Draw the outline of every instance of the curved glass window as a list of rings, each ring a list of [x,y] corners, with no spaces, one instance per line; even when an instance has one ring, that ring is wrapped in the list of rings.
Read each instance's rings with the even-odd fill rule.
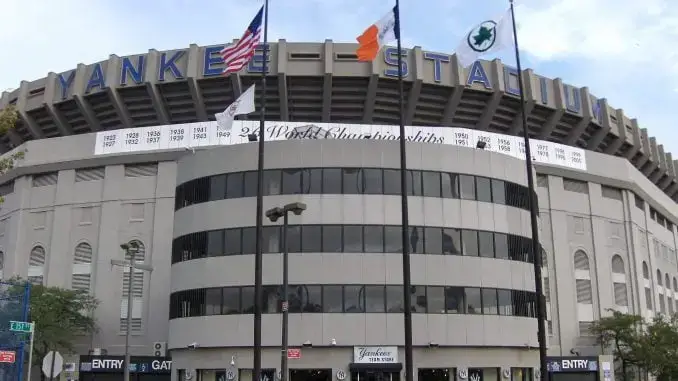
[[[529,291],[488,288],[449,286],[411,286],[412,311],[416,313],[443,314],[472,314],[514,316],[536,318],[536,294]],[[289,313],[401,313],[403,309],[403,285],[357,285],[289,285]],[[253,314],[253,286],[237,286],[233,287],[206,288],[178,291],[170,295],[170,319],[211,315]],[[268,285],[264,287],[263,313],[281,313],[281,286]]]
[[[532,242],[529,238],[509,234],[453,228],[410,226],[410,241],[412,254],[460,255],[504,259],[533,263]],[[329,252],[360,253],[402,253],[401,226],[395,225],[290,225],[288,232],[288,252],[325,253]],[[208,257],[251,254],[255,253],[255,227],[241,227],[192,233],[173,239],[172,263]],[[282,226],[264,226],[263,231],[263,252],[268,253],[280,253]]]
[[[288,169],[269,169],[264,171],[264,195],[313,194],[357,194],[400,195],[400,174],[398,169],[364,168],[292,168]],[[503,204],[528,210],[529,206],[527,187],[506,181],[471,175],[431,171],[407,170],[407,195],[429,197],[458,198]],[[215,175],[192,180],[177,186],[175,197],[175,210],[191,205],[217,200],[248,197],[256,197],[257,185],[256,170]]]

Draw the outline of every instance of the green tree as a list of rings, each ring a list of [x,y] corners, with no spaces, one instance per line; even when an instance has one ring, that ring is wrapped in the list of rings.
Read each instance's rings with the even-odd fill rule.
[[[660,315],[654,318],[652,322],[648,324],[644,333],[640,339],[640,345],[644,354],[644,366],[651,374],[655,375],[657,381],[662,381],[675,380],[678,375],[678,320],[675,316],[668,318]]]
[[[14,106],[10,105],[0,111],[0,135],[5,134],[10,130],[15,128],[18,120],[18,113]],[[13,168],[16,162],[24,157],[24,151],[20,151],[4,157],[0,157],[0,176]]]
[[[641,359],[639,355],[641,343],[642,328],[644,323],[642,317],[635,315],[624,314],[620,312],[611,310],[612,316],[604,317],[593,323],[590,331],[596,337],[599,344],[606,349],[611,349],[615,364],[619,364],[616,373],[620,381],[625,381],[634,379],[634,369],[640,365]]]

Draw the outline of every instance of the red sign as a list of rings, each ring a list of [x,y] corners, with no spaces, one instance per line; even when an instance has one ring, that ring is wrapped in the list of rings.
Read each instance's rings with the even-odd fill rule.
[[[16,354],[14,351],[0,351],[0,363],[13,363],[15,362]]]
[[[294,349],[288,349],[287,351],[287,355],[288,359],[300,359],[301,357],[301,349],[296,348]]]

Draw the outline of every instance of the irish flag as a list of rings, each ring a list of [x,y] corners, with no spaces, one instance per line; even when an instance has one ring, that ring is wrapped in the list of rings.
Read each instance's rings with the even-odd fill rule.
[[[397,7],[395,7],[375,23],[367,28],[357,39],[359,46],[356,52],[359,61],[373,61],[382,47],[390,42],[397,39],[396,30],[395,26],[397,21],[398,13]]]

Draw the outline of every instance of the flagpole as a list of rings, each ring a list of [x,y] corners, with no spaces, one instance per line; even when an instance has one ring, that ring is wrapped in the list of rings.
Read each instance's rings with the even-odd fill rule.
[[[253,381],[261,381],[262,336],[262,287],[263,261],[262,248],[263,226],[263,197],[265,132],[267,83],[266,78],[267,74],[268,34],[268,0],[264,0],[263,51],[261,86],[261,106],[259,126],[258,147],[258,161],[257,174],[258,180],[256,204],[256,222],[255,267],[254,294],[255,303],[254,316],[253,345],[254,349],[253,358]]]
[[[514,44],[520,96],[522,120],[526,159],[525,157],[529,198],[529,205],[531,225],[533,263],[536,295],[536,312],[538,324],[538,333],[539,353],[540,375],[540,380],[547,380],[547,367],[546,358],[547,354],[546,343],[545,320],[545,302],[543,298],[542,273],[542,261],[539,237],[537,201],[537,196],[535,191],[532,159],[526,109],[525,106],[525,99],[517,32],[513,0],[509,0],[511,12],[513,33],[514,37]]]
[[[404,123],[404,85],[402,59],[401,32],[399,0],[395,0],[395,24],[394,28],[397,42],[398,85],[399,111],[400,153],[401,211],[402,239],[402,262],[403,284],[404,324],[405,375],[405,381],[414,381],[413,366],[412,321],[411,286],[409,224],[408,200],[407,187],[406,135]]]

